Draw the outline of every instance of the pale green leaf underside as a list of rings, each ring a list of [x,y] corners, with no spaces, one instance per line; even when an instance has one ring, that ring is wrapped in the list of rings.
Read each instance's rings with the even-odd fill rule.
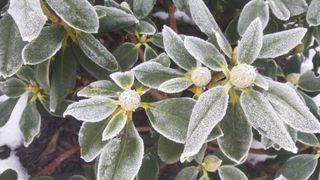
[[[259,73],[256,73],[256,77],[254,83],[256,85],[261,88],[265,90],[268,90],[269,86],[269,84],[266,78],[267,77],[265,77]]]
[[[134,75],[133,71],[128,71],[124,72],[116,72],[111,74],[110,77],[117,85],[123,89],[131,89],[132,85],[133,87],[134,81]]]
[[[102,136],[102,140],[108,140],[115,137],[116,135],[120,133],[120,132],[125,126],[127,120],[127,116],[122,112],[119,112],[112,117],[107,126],[103,132]]]
[[[118,106],[114,101],[108,98],[102,97],[95,97],[89,99],[81,100],[70,105],[68,107],[64,113],[64,116],[69,115],[73,116],[74,117],[79,120],[81,120],[87,122],[96,122],[101,121],[105,119],[113,113],[114,111]]]
[[[70,26],[78,30],[88,33],[96,33],[98,32],[99,24],[98,17],[94,8],[87,0],[47,0],[48,5],[52,8],[59,17]]]
[[[98,180],[106,180],[104,179],[113,180],[119,180],[117,179],[126,180],[132,180],[137,174],[142,164],[143,157],[144,151],[143,142],[137,131],[134,126],[133,122],[131,120],[126,126],[121,137],[110,140],[108,144],[104,148],[101,153],[98,166],[97,177]]]
[[[173,78],[175,79],[171,79],[167,81],[166,81],[159,86],[158,89],[159,90],[166,93],[177,93],[181,92],[185,90],[192,85],[192,83],[189,79],[183,78]]]
[[[190,167],[183,168],[178,174],[175,178],[175,180],[196,180],[199,173],[199,171],[197,167],[193,166],[188,166]]]
[[[297,135],[297,140],[302,143],[307,145],[315,147],[319,146],[319,142],[317,136],[313,134],[308,133],[298,132]]]
[[[222,180],[248,180],[248,179],[244,173],[237,168],[232,166],[230,166],[224,165],[226,166],[222,166],[218,169],[219,175],[221,179]]]
[[[207,91],[200,96],[197,102],[192,111],[187,134],[186,142],[183,154],[181,156],[180,160],[183,161],[189,157],[197,154],[204,143],[206,139],[214,127],[221,121],[225,114],[227,109],[228,101],[229,94],[225,92],[221,86],[217,86]]]
[[[308,23],[312,26],[316,26],[320,25],[320,0],[312,0],[309,6],[307,13],[307,18],[306,18]]]
[[[115,97],[119,94],[118,93],[122,91],[122,89],[120,88],[114,83],[110,81],[106,80],[99,80],[101,81],[96,81],[92,83],[80,90],[77,94],[78,96],[87,97]]]

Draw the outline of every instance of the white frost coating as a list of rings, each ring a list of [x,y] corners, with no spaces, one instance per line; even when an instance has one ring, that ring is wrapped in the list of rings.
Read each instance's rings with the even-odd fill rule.
[[[252,21],[258,17],[261,21],[263,30],[267,25],[269,20],[269,8],[268,3],[263,0],[252,0],[246,4],[242,10],[240,15],[237,28],[240,35],[243,35],[249,25]]]
[[[42,11],[40,3],[40,0],[10,0],[10,5],[8,11],[8,13],[12,16],[18,27],[23,40],[25,41],[29,41],[29,42],[37,37],[40,33],[43,27],[47,20],[47,18]]]
[[[265,77],[262,75],[258,73],[256,73],[256,75],[255,79],[254,84],[265,90],[268,90],[269,86],[269,84]]]
[[[278,116],[276,112],[266,98],[260,93],[256,91],[252,90],[249,94],[243,92],[240,97],[240,103],[246,116],[249,123],[263,135],[270,139],[286,150],[295,153],[298,151],[291,137],[282,121]]]
[[[133,87],[134,81],[134,75],[133,71],[129,71],[125,72],[116,72],[111,74],[110,77],[118,86],[125,90],[131,89],[132,85]]]
[[[18,180],[23,180],[30,179],[30,177],[27,172],[25,168],[24,168],[19,160],[19,159],[18,155],[17,157],[14,151],[12,151],[9,158],[2,160],[1,158],[0,165],[0,174],[4,172],[4,171],[8,169],[12,169],[17,172],[18,178]],[[8,180],[10,179],[6,179],[4,180]]]
[[[237,59],[239,64],[244,63],[249,64],[253,63],[258,56],[262,47],[263,39],[263,30],[261,22],[259,18],[257,18],[252,22],[250,23],[249,27],[248,27],[243,35],[237,50]]]
[[[166,81],[159,86],[158,90],[159,90],[166,93],[176,93],[181,92],[185,90],[193,84],[188,79],[184,78],[175,78],[173,79],[169,79],[171,80]]]
[[[118,113],[112,117],[112,118],[109,122],[107,126],[104,130],[102,134],[102,141],[108,140],[114,138],[117,134],[121,133],[120,132],[125,126],[127,120],[127,116],[122,112],[120,112]]]
[[[245,88],[249,87],[254,83],[256,76],[256,70],[253,66],[246,64],[239,64],[231,69],[230,74],[230,80],[231,84],[239,88]]]
[[[289,20],[290,16],[290,12],[285,3],[281,0],[269,0],[268,2],[271,10],[274,15],[279,19],[285,21]]]
[[[290,15],[291,17],[299,15],[306,12],[308,9],[308,5],[306,1],[304,0],[282,0],[286,6],[289,10],[290,11]]]
[[[74,117],[79,120],[81,120],[87,122],[97,122],[103,120],[112,114],[117,107],[118,105],[108,98],[99,97],[95,97],[89,99],[81,100],[78,102],[73,103],[67,107],[66,111],[64,113],[64,118],[66,115],[70,115]]]
[[[200,67],[192,71],[191,75],[191,79],[193,83],[194,84],[199,87],[201,87],[205,86],[210,82],[212,77],[211,74],[210,70],[208,68],[204,67]]]
[[[133,111],[139,107],[141,103],[141,98],[138,92],[137,92],[133,90],[126,90],[120,94],[119,99],[119,103],[121,107],[127,111]]]
[[[214,45],[208,42],[196,37],[186,37],[184,43],[185,46],[189,53],[197,60],[205,65],[211,69],[215,71],[221,71],[221,66],[226,65],[226,61],[224,57]]]
[[[320,25],[320,0],[312,0],[308,9],[307,14],[307,18],[306,18],[308,23],[312,26],[316,26]]]
[[[230,180],[234,179],[241,180],[248,180],[248,179],[244,173],[240,170],[237,168],[233,166],[227,165],[225,165],[223,166],[218,169],[219,175],[219,176],[221,179],[222,180]]]
[[[221,121],[225,114],[227,109],[228,102],[229,96],[227,92],[225,92],[221,86],[217,86],[207,91],[200,96],[194,107],[192,111],[188,128],[186,143],[182,154],[180,158],[181,162],[185,161],[189,157],[197,154],[200,150],[206,139],[214,127]]]
[[[307,133],[320,133],[320,125],[319,121],[315,118],[308,108],[303,102],[294,89],[287,85],[279,82],[269,81],[269,89],[266,95],[267,98],[271,103],[275,110],[278,114],[279,118],[293,128],[299,131]]]
[[[214,32],[215,37],[219,46],[221,49],[225,54],[227,56],[230,58],[232,58],[232,54],[233,52],[232,48],[230,44],[227,39],[218,32],[213,29],[212,29]]]
[[[295,28],[293,29],[287,30],[275,33],[270,34],[263,36],[263,45],[259,55],[259,58],[274,58],[283,55],[287,53],[296,46],[300,43],[308,29],[304,28]]]

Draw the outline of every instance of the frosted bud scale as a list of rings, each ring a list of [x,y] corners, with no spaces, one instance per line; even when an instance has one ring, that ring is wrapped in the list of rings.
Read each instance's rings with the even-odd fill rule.
[[[256,72],[254,67],[250,65],[246,64],[240,64],[234,67],[233,67],[230,73],[230,80],[231,84],[239,88],[245,88],[249,87],[254,83],[256,76]]]
[[[206,171],[210,172],[214,172],[218,170],[217,169],[221,166],[222,160],[220,159],[216,156],[212,155],[208,155],[208,157],[207,155],[203,161],[202,165]]]
[[[192,83],[196,85],[197,86],[201,87],[207,85],[211,80],[211,73],[209,69],[205,67],[202,67],[198,68],[193,71],[192,70],[191,77]]]
[[[127,111],[133,111],[139,107],[141,102],[141,98],[139,94],[136,91],[132,90],[126,90],[120,94],[119,99],[119,103],[121,107]]]

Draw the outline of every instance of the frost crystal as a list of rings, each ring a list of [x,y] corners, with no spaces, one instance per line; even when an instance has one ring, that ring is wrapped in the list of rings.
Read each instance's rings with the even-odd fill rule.
[[[207,85],[211,80],[211,73],[209,69],[205,67],[201,67],[199,68],[198,68],[193,71],[192,70],[191,78],[192,82],[197,86],[201,87]]]
[[[241,64],[236,66],[231,70],[230,75],[230,82],[235,86],[239,88],[246,88],[250,86],[254,83],[256,76],[255,68],[253,66],[246,64]]]
[[[123,92],[122,92],[119,97],[119,103],[123,109],[124,108],[127,111],[132,111],[139,107],[139,106],[141,102],[141,98],[139,94],[136,91],[132,90],[127,90]]]

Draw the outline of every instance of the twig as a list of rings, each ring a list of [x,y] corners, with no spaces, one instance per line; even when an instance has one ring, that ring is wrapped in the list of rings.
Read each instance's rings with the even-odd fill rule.
[[[169,10],[169,26],[176,32],[178,32],[177,24],[175,16],[176,7],[174,5],[170,5]]]

